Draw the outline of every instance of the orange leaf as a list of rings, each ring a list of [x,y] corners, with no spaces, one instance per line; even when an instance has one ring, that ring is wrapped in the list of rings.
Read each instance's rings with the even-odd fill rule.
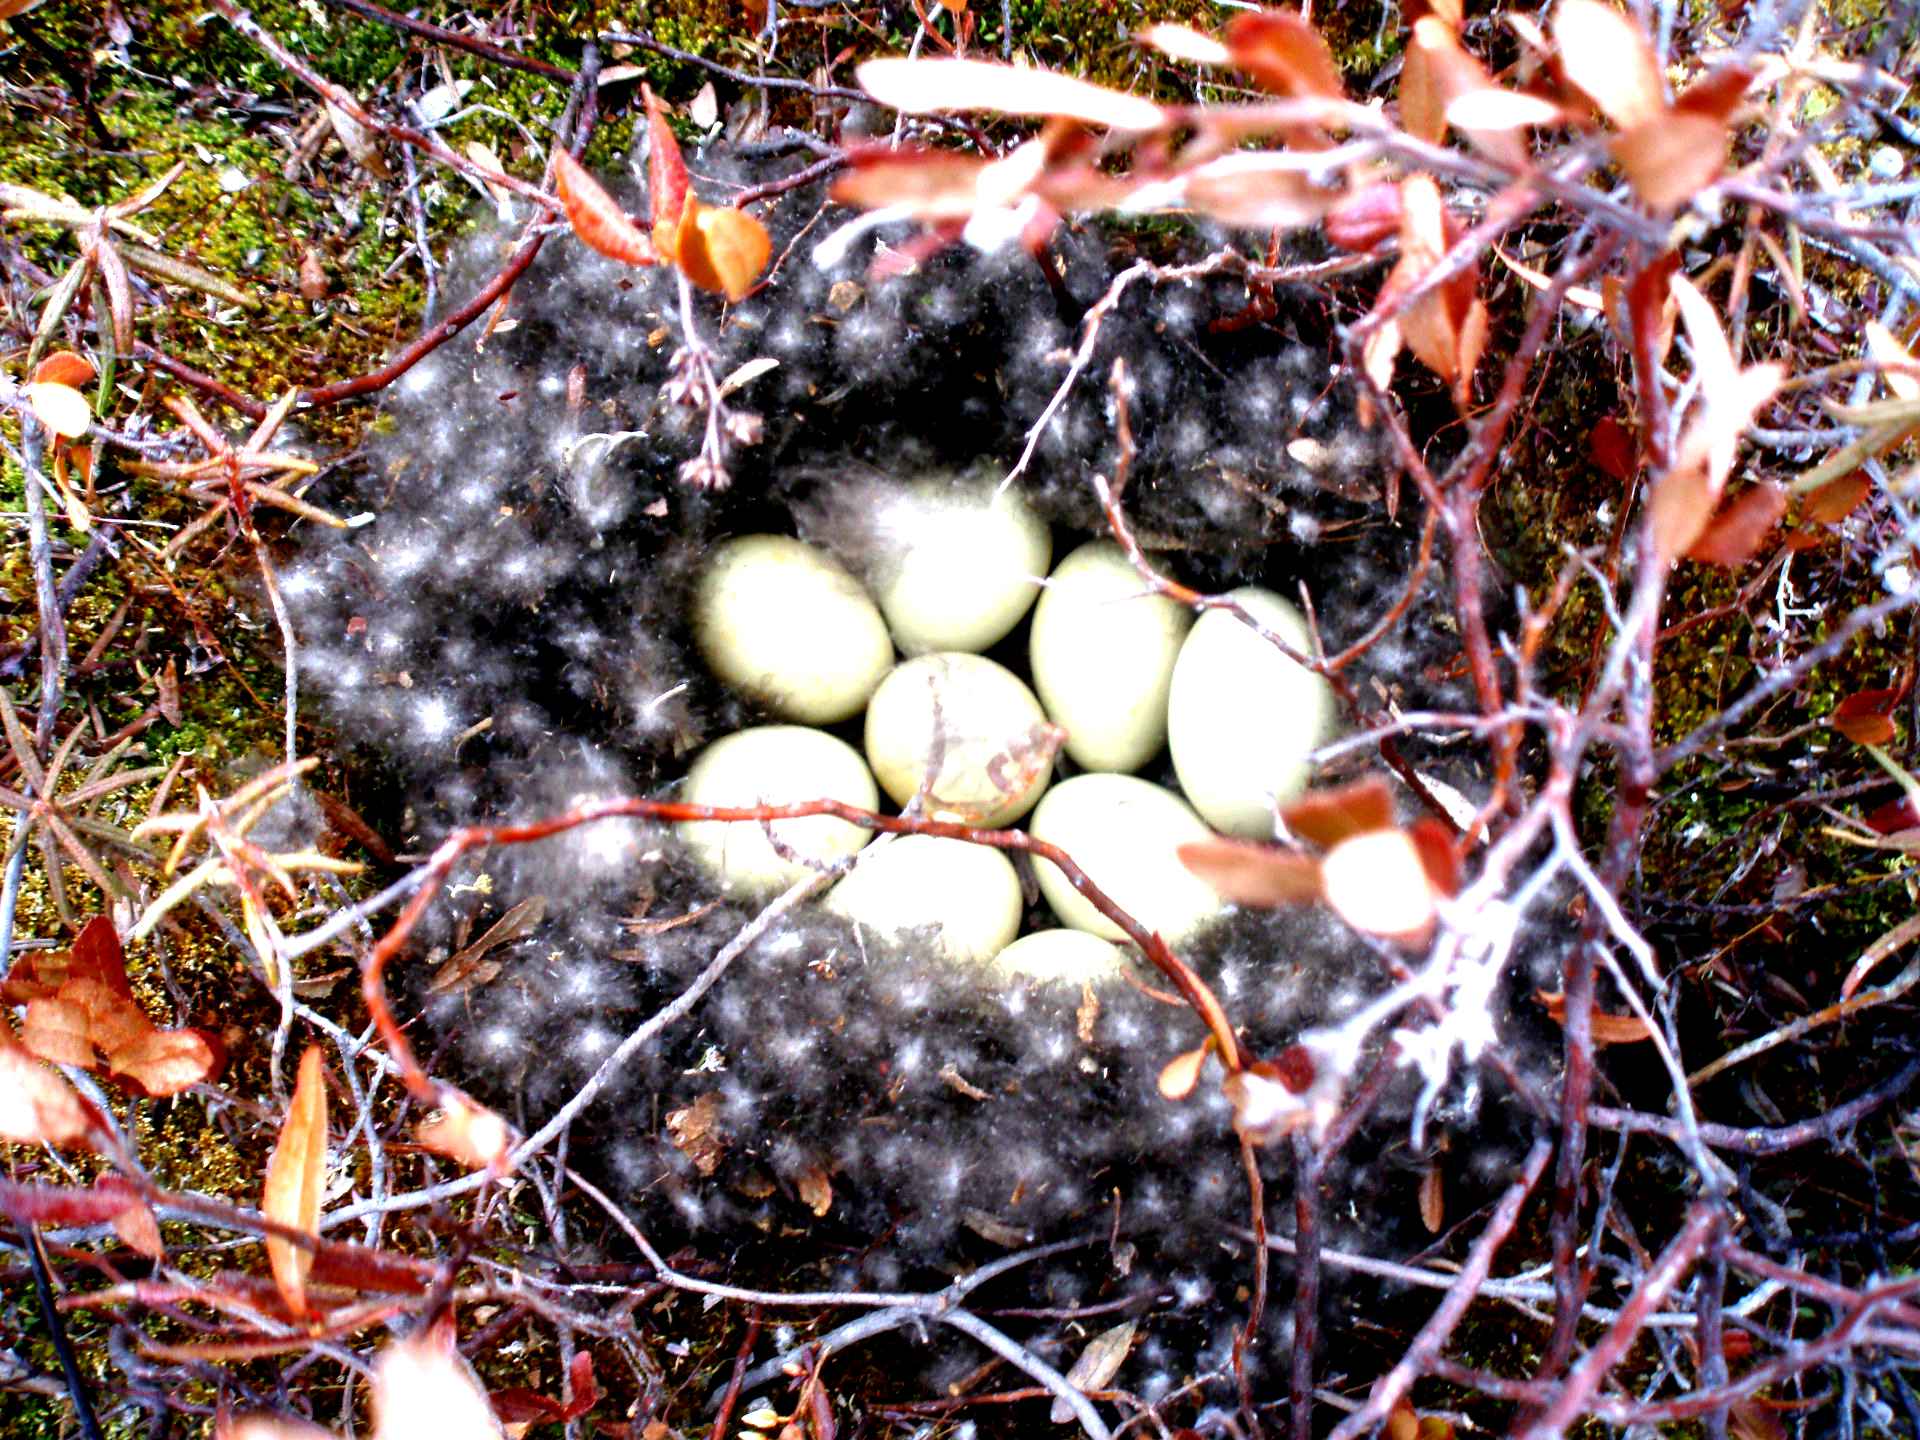
[[[1623,130],[1655,119],[1667,110],[1663,79],[1651,43],[1639,26],[1603,0],[1562,0],[1552,22],[1552,32],[1565,78],[1585,94],[1606,117]]]
[[[34,1055],[47,1061],[90,1069],[98,1063],[98,1056],[88,1036],[90,1021],[85,1009],[73,1000],[62,997],[40,997],[29,1002],[21,1030],[21,1043]]]
[[[1595,1045],[1634,1043],[1651,1040],[1652,1032],[1638,1016],[1616,1014],[1595,1009],[1591,1014],[1590,1026],[1592,1039]],[[1535,994],[1554,1021],[1564,1027],[1566,1007],[1564,993],[1541,990]]]
[[[1345,785],[1307,792],[1281,809],[1281,815],[1290,833],[1306,843],[1328,848],[1358,833],[1391,828],[1395,821],[1391,787],[1380,775],[1369,775]]]
[[[676,259],[689,281],[699,288],[724,294],[736,303],[752,291],[771,255],[771,240],[764,226],[754,217],[734,207],[708,207],[690,199],[688,221],[680,227]]]
[[[1225,29],[1224,38],[1233,63],[1269,89],[1286,96],[1345,99],[1345,91],[1332,52],[1317,31],[1299,15],[1284,11],[1264,11],[1237,14]]]
[[[442,1111],[421,1124],[417,1132],[418,1141],[425,1148],[448,1157],[472,1169],[485,1169],[501,1173],[513,1139],[512,1131],[497,1114],[460,1093],[450,1090],[444,1094]]]
[[[111,1224],[119,1238],[137,1253],[149,1259],[158,1260],[164,1257],[164,1247],[156,1216],[146,1203],[137,1199],[113,1217]]]
[[[1830,724],[1848,738],[1862,745],[1885,745],[1896,737],[1896,728],[1891,715],[1907,692],[1907,686],[1856,692],[1841,700],[1830,717]]]
[[[1215,1048],[1216,1041],[1210,1035],[1200,1046],[1176,1056],[1163,1067],[1158,1078],[1159,1093],[1168,1100],[1177,1101],[1187,1099],[1197,1086],[1207,1057]]]
[[[898,152],[861,151],[850,157],[853,168],[834,182],[830,196],[839,203],[864,209],[901,208],[922,219],[963,220],[971,216],[979,206],[978,180],[989,162],[954,152],[905,149]]]
[[[373,1440],[416,1440],[430,1435],[442,1440],[492,1440],[502,1434],[483,1388],[456,1346],[451,1325],[444,1322],[386,1347],[376,1360],[373,1387],[375,1424]]]
[[[317,1236],[327,1144],[327,1100],[321,1048],[312,1044],[303,1055],[288,1113],[266,1169],[262,1214],[276,1222]],[[296,1315],[308,1314],[304,1283],[312,1265],[312,1251],[271,1235],[265,1243],[274,1279],[290,1310]]]
[[[106,1059],[110,1075],[149,1098],[175,1094],[203,1080],[218,1069],[224,1058],[222,1048],[205,1033],[194,1029],[161,1030],[149,1025],[125,1044],[109,1049]]]
[[[637,266],[657,263],[657,258],[645,234],[637,227],[608,192],[562,148],[554,151],[555,189],[576,236],[590,248],[613,259]]]
[[[102,1127],[95,1112],[56,1071],[42,1063],[6,1034],[0,1031],[0,1138],[31,1144],[58,1146],[77,1144],[90,1146]]]
[[[1801,515],[1807,523],[1823,525],[1837,523],[1864,502],[1872,489],[1872,479],[1863,471],[1857,470],[1829,482],[1810,493],[1803,501]]]
[[[667,118],[665,108],[648,85],[643,84],[642,90],[648,116],[649,152],[649,197],[650,217],[656,236],[663,221],[678,223],[685,210],[690,190],[690,181],[682,153]]]
[[[1183,865],[1231,903],[1264,908],[1309,902],[1320,897],[1318,867],[1310,857],[1297,851],[1227,839],[1209,839],[1179,845],[1177,853]]]
[[[44,382],[77,388],[91,382],[96,376],[95,368],[90,361],[75,352],[62,350],[48,355],[36,366],[32,379],[36,383]]]
[[[84,396],[70,385],[48,382],[34,382],[24,386],[24,392],[37,418],[50,430],[64,439],[77,439],[85,435],[93,420],[91,409]]]
[[[1152,101],[1055,72],[968,59],[885,57],[864,62],[855,72],[862,86],[880,102],[912,115],[952,110],[986,109],[1015,114],[1059,116],[1123,131],[1154,131],[1166,124],[1166,113]]]
[[[1349,838],[1333,848],[1321,862],[1321,876],[1327,904],[1356,931],[1413,942],[1426,935],[1435,918],[1435,892],[1419,847],[1407,831],[1393,829],[1373,831]]]
[[[1175,23],[1156,23],[1135,35],[1136,42],[1175,59],[1210,65],[1223,65],[1231,62],[1231,52],[1215,38],[1187,26]]]
[[[1728,155],[1730,136],[1725,120],[1710,114],[1674,111],[1661,113],[1620,133],[1612,142],[1612,155],[1640,198],[1652,209],[1667,210],[1678,206],[1719,178]]]
[[[1508,94],[1497,89],[1481,63],[1461,46],[1454,31],[1437,17],[1428,16],[1416,21],[1403,72],[1401,104],[1410,134],[1437,144],[1450,122],[1466,134],[1475,146],[1512,170],[1526,169],[1529,157],[1526,142],[1511,126],[1464,123],[1449,113],[1466,96]],[[1514,96],[1514,100],[1529,101],[1530,97]]]
[[[1179,190],[1185,205],[1229,226],[1256,228],[1293,228],[1315,223],[1325,214],[1334,196],[1298,170],[1295,159],[1284,153],[1238,151],[1206,163],[1187,173]]]
[[[1689,558],[1728,568],[1738,567],[1750,559],[1784,514],[1788,498],[1785,488],[1771,482],[1764,482],[1749,487],[1724,506],[1707,525],[1705,531],[1686,551]]]
[[[1657,548],[1662,556],[1671,557],[1688,552],[1704,533],[1718,498],[1718,489],[1712,485],[1707,465],[1701,463],[1670,471],[1653,486],[1648,503],[1648,522]]]

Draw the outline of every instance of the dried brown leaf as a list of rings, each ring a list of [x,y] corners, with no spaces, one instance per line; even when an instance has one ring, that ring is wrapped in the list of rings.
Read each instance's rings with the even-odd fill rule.
[[[1864,470],[1856,470],[1824,484],[1808,494],[1802,504],[1801,516],[1807,523],[1819,525],[1835,524],[1857,509],[1872,491],[1872,480]]]
[[[1083,1392],[1103,1391],[1118,1373],[1131,1349],[1139,1323],[1130,1319],[1099,1334],[1090,1341],[1065,1376],[1068,1384]],[[1069,1424],[1074,1418],[1073,1408],[1063,1399],[1055,1398],[1049,1418],[1055,1424]]]
[[[698,1097],[689,1105],[670,1111],[665,1118],[670,1142],[688,1158],[698,1173],[704,1176],[714,1174],[724,1155],[724,1145],[716,1130],[719,1114],[719,1097],[711,1092]]]
[[[816,1161],[810,1161],[799,1170],[795,1178],[796,1191],[802,1201],[816,1217],[824,1217],[833,1205],[833,1193],[831,1180],[826,1170]]]
[[[261,1212],[276,1222],[317,1236],[327,1144],[327,1099],[322,1050],[316,1045],[307,1047],[299,1066],[295,1088],[281,1132],[266,1168]],[[305,1285],[313,1261],[312,1251],[271,1235],[265,1242],[274,1280],[290,1311],[296,1315],[308,1314]]]
[[[1418,1189],[1418,1205],[1422,1223],[1430,1234],[1438,1234],[1444,1226],[1445,1214],[1444,1196],[1445,1189],[1443,1172],[1438,1164],[1430,1165],[1423,1171]]]

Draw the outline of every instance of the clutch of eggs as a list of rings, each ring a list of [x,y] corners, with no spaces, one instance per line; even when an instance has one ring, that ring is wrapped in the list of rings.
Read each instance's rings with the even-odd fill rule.
[[[697,643],[714,674],[782,721],[721,738],[700,754],[682,785],[681,798],[696,804],[748,806],[829,797],[872,809],[881,794],[932,818],[997,829],[1027,817],[1031,836],[1059,847],[1120,907],[1173,944],[1189,938],[1223,911],[1222,900],[1178,861],[1177,846],[1216,833],[1270,839],[1277,809],[1306,787],[1310,752],[1329,737],[1336,719],[1331,688],[1234,613],[1216,608],[1200,616],[1153,590],[1111,540],[1083,542],[1044,576],[1052,551],[1049,529],[1017,493],[980,477],[925,477],[902,485],[874,509],[863,583],[825,549],[785,535],[748,535],[723,544],[694,588],[692,622]],[[826,894],[827,908],[880,935],[924,934],[948,958],[1004,980],[1077,986],[1118,977],[1128,964],[1121,931],[1049,861],[1035,857],[1040,892],[1060,927],[1017,938],[1024,906],[1017,870],[998,848],[914,833],[865,848],[872,833],[830,816],[773,822],[688,822],[677,828],[690,852],[727,895],[763,897],[810,873],[852,867]],[[1309,642],[1300,613],[1273,591],[1246,586],[1231,595],[1256,623],[1304,654]],[[979,653],[1009,636],[1030,611],[1027,679]],[[1168,750],[1181,793],[1131,774]],[[850,721],[863,713],[864,758],[847,741],[816,727]],[[1085,773],[1053,783],[1054,726],[1064,731],[1064,754]]]

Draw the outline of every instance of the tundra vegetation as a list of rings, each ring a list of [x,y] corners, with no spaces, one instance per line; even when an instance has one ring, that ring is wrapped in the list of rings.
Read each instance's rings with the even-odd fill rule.
[[[5,610],[0,649],[0,800],[11,813],[0,898],[0,1422],[10,1434],[835,1436],[1032,1433],[1331,1436],[1920,1435],[1920,1123],[1916,564],[1919,35],[1910,8],[1859,3],[1227,6],[973,0],[509,5],[2,0]],[[687,616],[720,538],[794,528],[854,557],[805,559],[772,592],[872,590],[865,680],[799,720],[846,724],[928,615],[891,613],[938,547],[883,563],[892,483],[853,464],[859,432],[923,464],[981,441],[1033,547],[1092,544],[1160,627],[1102,651],[1098,620],[1064,645],[1097,684],[1163,643],[1171,673],[1128,760],[1082,759],[1117,698],[1057,703],[1039,653],[976,802],[941,805],[975,691],[905,695],[931,738],[862,792],[710,804],[679,786],[699,743],[781,718],[782,694],[726,667],[766,620]],[[992,869],[1010,915],[963,974],[1001,1018],[965,1020],[961,958],[898,917],[910,858],[940,852]],[[1053,799],[1154,789],[1165,874],[1143,891],[1106,820],[1046,829]],[[975,963],[1048,908],[1077,929],[1066,1001]],[[738,832],[786,889],[704,883],[689,856]],[[1250,809],[1219,747],[1305,736]],[[1020,818],[1056,764],[1174,776],[1207,820],[1143,778],[1076,775]],[[1227,922],[1141,921],[1172,887],[1221,899]]]

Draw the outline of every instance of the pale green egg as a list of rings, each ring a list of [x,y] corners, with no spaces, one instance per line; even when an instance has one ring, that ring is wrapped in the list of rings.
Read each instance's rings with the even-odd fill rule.
[[[895,837],[872,849],[826,897],[826,908],[880,935],[891,936],[931,926],[940,952],[956,962],[985,962],[1005,948],[1018,932],[1023,905],[1020,883],[1011,862],[997,849],[945,837],[912,834]]]
[[[1209,610],[1186,637],[1174,669],[1168,709],[1169,747],[1182,791],[1198,813],[1220,831],[1250,838],[1272,838],[1277,808],[1299,795],[1309,779],[1308,755],[1331,735],[1336,717],[1334,694],[1324,679],[1286,657],[1264,637],[1226,610]],[[1253,616],[1303,654],[1311,653],[1307,628],[1299,612],[1282,597],[1256,586],[1230,592]]]
[[[1168,693],[1176,658],[1193,620],[1188,608],[1150,592],[1121,549],[1111,541],[1093,541],[1076,549],[1057,566],[1036,606],[1031,627],[1030,652],[1034,686],[1049,716],[1069,732],[1064,749],[1087,770],[1113,772],[1133,771],[1153,757],[1166,739]]]
[[[700,754],[684,779],[679,798],[694,804],[719,807],[793,803],[825,798],[872,810],[880,800],[873,778],[859,752],[834,736],[807,727],[779,725],[750,728],[717,740]],[[797,880],[859,851],[871,838],[871,831],[831,816],[814,816],[761,823],[754,821],[699,821],[679,823],[677,835],[725,893],[754,897],[785,888]],[[768,836],[769,828],[793,859],[782,855]]]
[[[1213,889],[1185,868],[1177,853],[1179,845],[1208,839],[1213,833],[1187,803],[1171,791],[1130,775],[1086,774],[1052,786],[1037,806],[1028,825],[1030,835],[1061,848],[1108,896],[1150,931],[1158,931],[1170,944],[1182,942],[1220,913],[1223,902]],[[1035,867],[1042,894],[1063,925],[1117,941],[1127,936],[1071,885],[1064,873],[1049,861],[1035,857]]]
[[[843,720],[859,712],[894,661],[893,647],[883,617],[860,583],[824,550],[787,536],[756,535],[734,539],[721,545],[696,586],[692,614],[695,638],[709,666],[722,680],[787,719],[819,725]]]
[[[1075,989],[1089,985],[1097,987],[1122,978],[1130,965],[1126,953],[1106,939],[1078,929],[1052,929],[1033,932],[1011,943],[994,958],[992,969],[1006,980]]]
[[[939,651],[985,651],[1009,633],[1032,605],[1052,555],[1048,526],[1016,492],[1000,490],[993,476],[964,478],[933,477],[907,485],[877,501],[871,520],[871,555],[866,568],[875,597],[901,651],[910,656]]]
[[[1044,743],[1046,718],[1031,690],[1009,670],[989,659],[968,653],[942,652],[907,660],[892,670],[875,692],[867,708],[865,734],[866,756],[883,790],[902,807],[919,794],[933,759],[939,766],[928,795],[928,814],[989,827],[1002,827],[1028,812],[1051,775],[1051,758]]]

